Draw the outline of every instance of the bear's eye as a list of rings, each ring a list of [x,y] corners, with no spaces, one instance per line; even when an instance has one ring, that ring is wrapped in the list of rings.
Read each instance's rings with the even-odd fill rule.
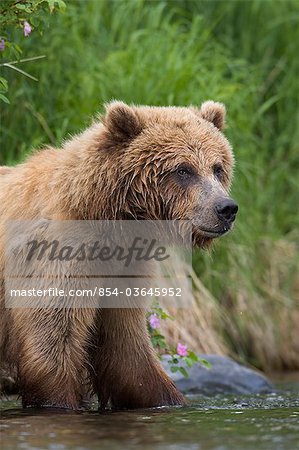
[[[221,165],[219,164],[215,164],[213,167],[213,172],[215,177],[220,181],[222,181],[224,177],[224,171]]]
[[[191,177],[193,175],[193,171],[188,167],[184,167],[186,166],[182,167],[179,167],[176,171],[177,175],[181,178],[185,179]]]

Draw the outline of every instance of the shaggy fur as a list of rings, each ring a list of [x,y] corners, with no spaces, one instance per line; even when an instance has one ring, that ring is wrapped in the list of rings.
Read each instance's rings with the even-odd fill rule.
[[[147,331],[144,310],[137,309],[5,309],[4,292],[4,230],[7,219],[93,220],[150,219],[188,219],[192,221],[195,245],[207,246],[213,238],[223,234],[222,226],[215,213],[215,201],[220,198],[226,198],[232,175],[233,157],[230,146],[221,131],[224,125],[225,111],[223,104],[205,102],[201,108],[153,107],[132,107],[120,102],[111,102],[106,109],[106,114],[80,135],[66,142],[62,149],[47,148],[37,152],[14,168],[0,167],[0,281],[0,338],[1,360],[17,370],[24,406],[40,406],[47,405],[77,409],[91,390],[98,395],[100,407],[104,408],[110,403],[115,408],[129,408],[184,404],[185,400],[162,369],[153,351]]]

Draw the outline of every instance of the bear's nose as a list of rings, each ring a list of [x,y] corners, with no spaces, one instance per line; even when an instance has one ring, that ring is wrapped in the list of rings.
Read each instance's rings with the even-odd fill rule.
[[[215,208],[217,215],[221,220],[225,220],[230,223],[232,223],[235,219],[238,210],[238,206],[235,201],[229,198],[224,198],[220,200],[219,199],[215,207]]]

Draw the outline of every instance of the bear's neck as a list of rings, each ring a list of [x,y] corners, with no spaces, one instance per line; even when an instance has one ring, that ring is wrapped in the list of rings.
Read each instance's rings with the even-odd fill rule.
[[[60,156],[53,177],[53,181],[56,200],[60,206],[62,215],[66,214],[68,219],[79,220],[113,220],[124,219],[126,214],[123,211],[127,187],[120,171],[120,163],[118,164],[113,156],[113,166],[111,163],[111,155],[108,153],[103,144],[104,136],[104,131],[101,124],[95,124],[83,133],[69,141],[65,145],[63,149],[59,151]]]

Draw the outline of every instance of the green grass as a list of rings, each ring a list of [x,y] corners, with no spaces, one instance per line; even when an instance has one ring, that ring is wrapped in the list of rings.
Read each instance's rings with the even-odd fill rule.
[[[288,340],[291,351],[296,344],[287,333],[296,326],[292,318],[298,311],[296,300],[296,254],[298,242],[298,192],[297,188],[299,127],[298,99],[299,85],[298,79],[299,3],[295,1],[140,1],[68,1],[66,13],[49,18],[49,26],[41,37],[35,33],[25,40],[19,31],[15,38],[23,47],[23,58],[45,54],[47,59],[24,65],[24,69],[40,79],[38,84],[5,68],[1,74],[9,79],[9,105],[1,105],[1,146],[0,163],[12,164],[23,159],[31,149],[46,144],[59,145],[65,137],[87,126],[92,116],[101,109],[103,103],[115,98],[129,102],[160,105],[169,104],[179,105],[198,104],[207,99],[223,101],[228,108],[228,125],[227,134],[233,145],[237,162],[232,193],[241,207],[234,233],[219,243],[212,256],[195,254],[194,267],[205,285],[232,318],[234,328],[221,330],[234,350],[261,365],[299,367],[299,355],[295,363],[285,354],[277,361],[269,356],[266,346],[263,358],[251,340],[251,325],[255,324],[259,330],[271,329],[274,346],[281,339]],[[282,310],[287,312],[286,330],[281,330],[279,322]],[[9,59],[7,54],[1,58]]]

